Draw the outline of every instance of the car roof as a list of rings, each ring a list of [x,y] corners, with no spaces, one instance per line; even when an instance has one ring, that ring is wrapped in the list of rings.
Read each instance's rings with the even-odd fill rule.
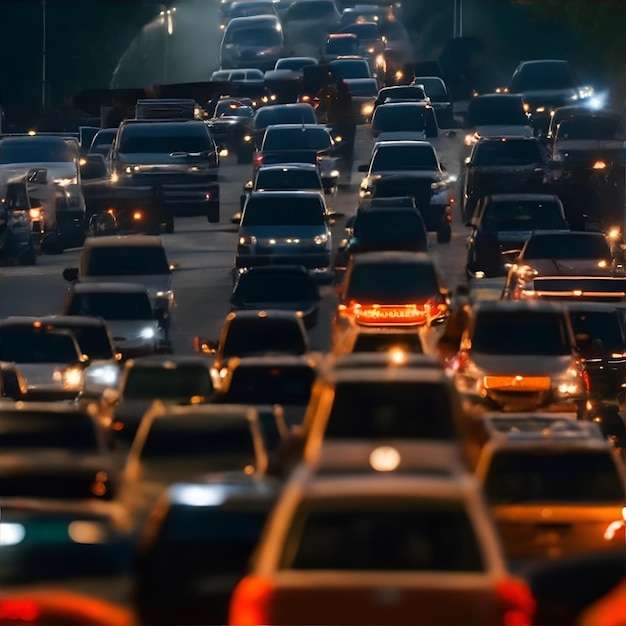
[[[556,201],[561,202],[559,197],[555,194],[527,193],[500,193],[496,194],[489,194],[488,196],[491,200],[504,202],[509,201],[532,201],[534,200],[540,202]]]
[[[199,355],[168,355],[154,354],[133,358],[126,361],[125,368],[138,367],[157,367],[165,369],[176,369],[177,366],[190,365],[199,365],[205,367],[210,367],[212,361],[210,357]]]
[[[434,265],[434,258],[429,253],[423,252],[397,251],[375,251],[373,252],[365,252],[352,256],[351,261],[355,267],[361,265],[366,265],[371,263],[382,264],[380,263],[391,264],[405,262],[409,262],[419,264]]]
[[[392,101],[388,102],[387,101],[380,105],[377,110],[384,107],[411,107],[416,108],[418,107],[424,109],[433,107],[426,101],[410,100]]]
[[[137,283],[105,282],[79,282],[73,284],[70,288],[73,292],[78,294],[87,293],[106,293],[110,292],[121,293],[143,293],[148,294],[148,290],[144,285]]]
[[[557,229],[553,230],[545,229],[537,229],[532,232],[531,237],[554,236],[563,237],[567,236],[572,237],[589,237],[606,239],[606,235],[604,233],[595,231],[578,231],[563,229]]]
[[[419,146],[424,147],[428,146],[434,150],[434,146],[430,142],[423,140],[384,140],[375,142],[375,149],[383,148],[404,147],[417,147]],[[403,103],[390,103],[380,106],[392,106],[398,104],[405,104]]]
[[[301,324],[302,314],[298,312],[289,311],[274,309],[269,309],[265,310],[250,310],[232,311],[226,315],[226,320],[230,322],[237,320],[243,321],[248,320],[265,319],[282,320],[286,322],[297,322]]]
[[[469,104],[481,100],[512,100],[523,101],[523,97],[521,94],[513,93],[489,93],[487,94],[480,94],[472,99],[470,100]]]
[[[124,247],[128,246],[137,247],[163,247],[163,241],[159,236],[143,235],[112,235],[100,237],[88,237],[85,241],[84,248],[97,248],[102,247],[106,248],[113,247]]]
[[[315,130],[321,130],[327,133],[330,131],[324,126],[319,124],[309,123],[302,124],[294,123],[290,123],[286,124],[272,124],[266,127],[266,132],[275,129],[302,130],[302,131]],[[307,103],[301,103],[305,106],[311,106]]]
[[[293,163],[269,164],[261,165],[258,169],[257,174],[263,171],[272,171],[295,170],[299,170],[319,172],[317,165],[312,163],[299,163],[295,162]]]
[[[238,29],[255,28],[259,26],[275,27],[277,23],[280,24],[279,18],[275,15],[271,14],[262,14],[264,15],[246,16],[236,17],[231,19],[228,23],[226,29],[232,29],[230,30]]]
[[[282,355],[260,356],[233,357],[228,360],[228,368],[233,370],[239,368],[244,369],[247,367],[255,368],[268,367],[286,368],[293,367],[295,368],[308,367],[315,369],[320,368],[322,355],[319,353],[308,353],[301,355]]]
[[[347,369],[362,368],[394,368],[398,367],[415,368],[434,368],[439,370],[443,369],[442,361],[437,357],[423,354],[409,353],[402,352],[399,356],[392,350],[381,353],[372,353],[364,352],[343,354],[335,356],[329,355],[324,365],[334,371]],[[356,336],[377,334],[382,337],[386,334],[419,337],[418,331],[413,328],[413,332],[403,332],[396,328],[390,328],[388,333],[375,333],[367,329],[363,332],[359,329],[355,334]]]
[[[328,34],[327,38],[327,42],[328,41],[339,39],[344,39],[357,40],[357,36],[356,35],[352,33],[343,32],[341,33],[332,33]]]
[[[107,327],[106,321],[99,317],[83,316],[57,315],[48,315],[40,317],[34,316],[11,316],[0,320],[0,324],[17,324],[21,323],[26,324],[32,324],[36,322],[40,322],[44,325],[48,325],[69,326],[76,327],[80,326],[85,327]]]
[[[535,301],[527,300],[478,300],[472,307],[473,312],[477,313],[485,311],[514,312],[518,311],[527,312],[545,312],[563,314],[566,312],[566,308],[562,301],[553,301],[539,300]]]
[[[440,383],[452,389],[453,382],[442,367],[437,367],[427,364],[423,367],[399,366],[391,367],[387,364],[379,367],[362,367],[356,364],[354,366],[338,367],[331,366],[323,368],[321,374],[324,381],[336,386],[345,383],[362,383],[366,385],[384,385],[395,382],[402,383]],[[338,364],[344,357],[337,357]]]
[[[285,276],[285,275],[302,277],[306,279],[307,277],[313,279],[306,268],[300,265],[285,265],[281,266],[253,266],[245,269],[239,276],[255,276],[259,275],[264,276]]]
[[[273,197],[277,198],[281,197],[305,198],[313,198],[320,199],[320,193],[316,191],[290,190],[282,190],[277,191],[273,190],[266,190],[262,191],[254,190],[249,193],[248,200],[254,197],[260,197],[265,199]]]
[[[569,61],[562,59],[553,59],[540,59],[528,60],[520,62],[518,67],[535,65],[540,64],[546,64],[550,63],[555,64],[564,64],[569,65]]]

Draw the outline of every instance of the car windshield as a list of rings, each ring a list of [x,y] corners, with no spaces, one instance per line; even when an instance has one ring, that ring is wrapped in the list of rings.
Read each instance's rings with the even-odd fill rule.
[[[399,333],[359,333],[354,343],[352,353],[371,352],[385,353],[393,349],[398,349],[410,353],[419,354],[423,353],[423,348],[421,340],[417,334]]]
[[[86,355],[92,360],[108,360],[113,359],[115,355],[115,351],[108,332],[106,326],[102,325],[74,325],[70,323],[53,323],[54,329],[65,329],[71,331],[78,343],[81,353]]]
[[[277,169],[259,170],[256,180],[255,190],[272,190],[276,191],[285,190],[317,190],[324,191],[319,174],[316,170],[301,170],[285,168]]]
[[[262,356],[266,353],[300,355],[307,351],[306,339],[303,335],[300,325],[280,319],[263,318],[249,319],[239,318],[239,323],[235,318],[230,328],[223,347],[224,358],[252,356]]]
[[[235,369],[225,394],[228,402],[256,405],[272,405],[276,404],[306,406],[310,397],[311,387],[316,377],[316,370],[307,366],[242,366]]]
[[[359,40],[372,40],[381,38],[378,24],[370,22],[371,23],[356,23],[342,28],[341,32],[355,34]]]
[[[544,159],[538,142],[533,140],[512,141],[503,139],[496,141],[489,140],[485,141],[480,141],[475,147],[471,161],[473,165],[483,167],[513,166],[528,165],[538,165],[543,163]]]
[[[398,382],[385,380],[377,383],[371,381],[363,382],[342,382],[337,384],[333,404],[325,430],[324,439],[386,439],[449,440],[457,437],[454,423],[449,388],[437,382],[405,381]]]
[[[256,130],[264,129],[271,125],[292,124],[312,124],[316,123],[315,111],[311,105],[305,104],[301,106],[284,105],[269,106],[263,107],[257,111],[253,123]]]
[[[272,2],[248,2],[239,3],[232,7],[228,14],[230,18],[255,16],[256,15],[275,15],[276,13]]]
[[[567,63],[534,63],[523,66],[513,77],[508,90],[512,93],[521,93],[527,91],[544,90],[572,89],[576,88],[576,82],[572,73]]]
[[[579,503],[589,504],[612,503],[623,505],[625,497],[624,486],[609,452],[605,451],[600,452],[563,450],[502,450],[494,454],[484,483],[486,495],[491,503],[496,505],[528,502]]]
[[[602,140],[609,141],[614,140],[623,141],[625,136],[623,123],[619,118],[599,117],[589,116],[587,117],[578,117],[571,119],[562,121],[559,125],[557,131],[557,140]]]
[[[334,75],[340,78],[345,79],[370,78],[371,76],[368,63],[364,60],[351,60],[345,61],[339,60],[330,63]]]
[[[75,160],[75,156],[71,149],[66,142],[61,139],[55,140],[48,138],[43,140],[36,138],[12,139],[0,141],[0,164],[62,162],[70,163]]]
[[[363,304],[402,304],[419,303],[439,294],[440,290],[435,268],[431,263],[372,263],[355,265],[349,277],[349,283],[346,290],[346,300],[351,300]]]
[[[378,100],[380,102],[384,102],[387,98],[397,100],[410,100],[423,101],[426,97],[425,91],[421,87],[415,86],[399,86],[395,87],[385,88],[380,90]]]
[[[316,65],[317,61],[314,59],[288,58],[284,58],[277,61],[276,65],[276,69],[285,70],[299,71],[304,67],[310,65]]]
[[[8,471],[0,470],[0,483],[2,487],[2,497],[13,498],[43,500],[62,500],[66,501],[99,500],[110,501],[116,496],[110,481],[96,481],[98,472],[77,470],[74,466],[52,470],[34,468],[30,471]]]
[[[239,279],[233,291],[232,299],[233,303],[249,304],[256,303],[280,303],[310,301],[317,302],[320,298],[317,286],[312,278],[308,275],[269,274],[265,275],[253,274],[243,274]]]
[[[440,78],[419,77],[416,79],[416,83],[423,86],[427,96],[434,100],[441,99],[447,99],[448,95],[445,84]]]
[[[285,128],[278,126],[278,127],[267,130],[263,143],[262,151],[283,150],[328,150],[331,146],[331,139],[329,134],[323,127],[317,128]]]
[[[207,398],[214,392],[208,367],[201,365],[173,365],[161,367],[153,367],[136,365],[130,368],[124,382],[122,394],[125,399],[169,399],[198,397]]]
[[[301,505],[291,526],[280,564],[282,570],[396,571],[417,572],[480,572],[484,570],[484,563],[472,523],[465,509],[460,503],[426,499],[418,496],[403,499],[379,496],[367,498],[357,498],[353,496],[346,499],[306,501]]]
[[[553,259],[558,260],[569,259],[592,260],[608,260],[612,258],[609,244],[603,236],[590,233],[578,233],[538,234],[530,237],[522,251],[521,258],[528,260],[537,259]]]
[[[28,449],[38,450],[51,448],[78,453],[100,453],[100,448],[96,430],[93,420],[87,415],[65,414],[61,412],[43,411],[18,411],[4,410],[0,416],[0,448],[5,453],[11,450]]]
[[[481,98],[477,98],[469,103],[466,122],[467,127],[473,127],[485,125],[529,125],[529,120],[524,109],[523,101],[519,98],[510,98],[505,95],[502,99],[489,97]]]
[[[355,219],[353,232],[355,242],[378,244],[377,249],[384,250],[386,246],[391,246],[386,249],[393,249],[393,244],[398,245],[422,242],[426,246],[427,236],[422,218],[416,211],[405,211],[399,212],[381,211],[375,213],[360,215]]]
[[[261,198],[255,196],[247,201],[245,206],[241,222],[241,227],[261,226],[323,226],[325,222],[325,213],[321,198],[311,197],[302,198],[284,197]]]
[[[489,203],[485,209],[480,222],[481,229],[487,232],[510,231],[531,231],[537,229],[563,229],[568,227],[560,205],[554,202],[532,201],[495,201]]]
[[[80,354],[77,349],[76,343],[71,334],[65,334],[57,332],[49,332],[30,326],[5,326],[0,329],[0,361],[13,362],[20,364],[49,363],[62,363],[71,364],[80,362]]]
[[[123,128],[118,151],[123,154],[151,153],[162,154],[168,154],[177,152],[188,153],[199,153],[211,151],[213,148],[208,130],[204,126],[204,132],[190,134],[181,129],[177,133],[173,129],[167,133],[155,131],[146,135],[147,125],[141,124],[139,130],[129,126]]]
[[[357,54],[359,50],[359,44],[357,38],[345,37],[333,38],[328,41],[325,46],[325,54],[348,55]]]
[[[229,44],[238,44],[244,46],[268,46],[266,47],[281,46],[283,42],[282,32],[274,26],[269,27],[247,28],[239,28],[232,31],[225,36],[224,43]]]
[[[543,313],[506,310],[508,311],[483,311],[477,316],[471,340],[473,352],[484,354],[501,355],[519,355],[558,356],[571,354],[571,347],[565,317],[561,314]]]
[[[123,292],[95,292],[93,293],[74,293],[68,314],[73,315],[82,315],[96,317],[101,317],[106,320],[114,321],[119,320],[133,321],[144,320],[153,320],[153,312],[147,292],[143,293]]]
[[[378,90],[376,80],[360,80],[357,82],[353,82],[349,83],[348,87],[350,92],[353,96],[362,97],[371,97],[373,98],[377,96]]]
[[[94,147],[105,146],[103,145],[110,146],[114,139],[118,129],[110,129],[112,130],[100,131],[94,136],[89,149],[93,149]]]
[[[86,276],[167,275],[171,274],[164,247],[157,246],[128,245],[128,246],[92,247],[81,272]]]
[[[436,155],[433,148],[429,143],[424,145],[406,146],[396,146],[390,145],[376,149],[371,166],[371,172],[426,171],[438,170],[438,164]],[[391,121],[390,124],[396,127],[396,122]],[[409,130],[405,128],[396,128],[398,130]],[[378,107],[377,113],[383,107]],[[388,131],[389,127],[384,130]]]
[[[334,1],[314,0],[309,1],[302,1],[294,2],[289,8],[287,13],[288,19],[307,20],[313,20],[323,18],[337,13]]]
[[[587,335],[593,340],[598,340],[602,342],[602,348],[617,352],[624,352],[626,349],[626,341],[620,319],[615,311],[592,311],[570,310],[570,317],[575,335]]]

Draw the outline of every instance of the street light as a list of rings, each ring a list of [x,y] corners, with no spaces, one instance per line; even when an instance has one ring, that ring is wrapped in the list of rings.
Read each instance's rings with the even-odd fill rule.
[[[174,33],[172,16],[176,11],[176,7],[163,10],[159,13],[162,19],[162,23],[165,27],[164,55],[163,60],[163,84],[167,83],[167,73],[168,51],[168,47],[169,37]]]

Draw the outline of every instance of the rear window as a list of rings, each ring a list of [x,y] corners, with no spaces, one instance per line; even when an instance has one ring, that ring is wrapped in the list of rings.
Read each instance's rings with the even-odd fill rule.
[[[408,502],[386,497],[361,501],[351,497],[348,503],[327,501],[304,503],[298,510],[285,546],[280,566],[284,570],[397,571],[479,572],[484,570],[483,559],[473,526],[465,509],[457,503],[430,501],[413,498]]]
[[[171,274],[166,256],[165,249],[161,246],[134,246],[98,247],[92,248],[87,256],[82,273],[86,276],[114,276]]]
[[[323,187],[318,172],[314,170],[298,170],[286,168],[281,169],[261,170],[258,172],[255,186],[256,190],[272,190],[276,191],[285,190],[318,190],[323,191]]]
[[[416,78],[417,85],[418,84],[423,86],[427,96],[434,99],[441,98],[447,98],[448,94],[445,85],[441,79],[437,78],[418,78]]]
[[[417,211],[384,211],[374,212],[363,214],[357,214],[354,224],[354,237],[358,240],[379,241],[381,251],[386,242],[396,242],[400,244],[404,242],[424,241],[426,248],[427,236],[422,218]]]
[[[535,140],[521,141],[503,141],[482,141],[477,144],[474,150],[472,161],[474,165],[483,167],[496,166],[530,165],[543,163],[543,158],[539,144]]]
[[[530,123],[524,109],[524,104],[521,98],[509,98],[505,96],[503,99],[487,97],[471,100],[468,107],[466,125],[469,127],[484,125],[527,125]]]
[[[260,303],[280,303],[300,301],[319,301],[320,295],[317,286],[309,275],[284,275],[244,275],[240,277],[232,296],[234,302],[243,304]]]
[[[449,389],[440,383],[411,381],[375,383],[369,382],[343,382],[337,384],[334,401],[326,427],[324,439],[387,439],[391,438],[427,440],[453,439],[457,437],[454,421]]]
[[[106,320],[127,320],[132,321],[153,319],[153,314],[148,293],[116,292],[74,294],[67,314],[74,315],[80,315],[96,317],[101,317]]]
[[[281,150],[325,150],[331,147],[332,143],[329,133],[322,127],[318,128],[281,128],[279,125],[277,128],[267,129],[262,147],[262,151]]]
[[[329,54],[346,55],[357,54],[359,49],[359,44],[357,38],[332,38],[325,43],[325,53]]]
[[[322,199],[315,197],[304,197],[263,198],[256,196],[249,199],[245,206],[241,223],[241,227],[260,226],[323,226],[325,222],[325,212]]]
[[[109,335],[105,326],[101,325],[93,325],[75,326],[70,324],[64,325],[60,325],[54,324],[54,328],[70,330],[75,337],[82,353],[87,355],[92,360],[100,359],[107,360],[114,358],[114,349]]]
[[[422,342],[417,334],[413,335],[400,333],[396,334],[386,333],[377,334],[361,333],[355,341],[352,352],[356,353],[363,352],[386,352],[392,349],[399,349],[406,352],[419,354],[423,353]]]
[[[270,105],[259,109],[254,118],[254,128],[258,130],[271,125],[290,124],[315,124],[317,121],[313,107],[309,105],[299,106],[284,106],[280,105],[274,106]]]
[[[603,348],[617,352],[623,352],[625,347],[626,341],[618,313],[610,311],[576,311],[570,310],[570,319],[575,333],[587,335],[594,340],[601,340]]]
[[[350,83],[348,86],[350,92],[353,96],[372,97],[377,97],[378,91],[376,80],[368,81],[362,81]]]
[[[487,232],[508,231],[530,231],[538,229],[546,230],[555,229],[567,229],[567,223],[564,217],[562,208],[558,203],[552,202],[522,201],[497,201],[488,203],[481,219],[481,228]]]
[[[264,46],[270,47],[283,45],[283,39],[282,32],[272,25],[267,27],[249,28],[238,28],[229,30],[225,33],[223,43],[226,44],[240,44],[243,46],[257,47]]]
[[[109,501],[116,495],[111,484],[107,479],[99,480],[105,472],[86,471],[81,473],[72,468],[52,471],[48,468],[45,472],[39,470],[0,473],[0,485],[2,485],[2,496],[9,498],[31,498],[39,500],[61,500],[76,501],[93,499]],[[67,521],[63,525],[63,530],[67,534]]]
[[[223,349],[224,358],[251,356],[261,356],[269,354],[286,354],[297,355],[304,354],[307,350],[306,339],[299,324],[286,322],[285,320],[275,320],[267,318],[261,318],[252,320],[247,319],[239,322],[235,320],[229,330]]]
[[[395,87],[385,88],[379,92],[378,100],[383,103],[387,98],[400,100],[404,99],[409,100],[424,100],[426,97],[426,93],[422,87],[414,86],[399,86]]]
[[[0,361],[13,362],[20,364],[47,363],[78,363],[80,358],[75,341],[71,334],[65,334],[44,331],[31,327],[4,326],[0,330]]]
[[[334,76],[344,79],[368,78],[372,76],[367,61],[353,60],[346,61],[338,60],[340,61],[331,62],[331,70]]]
[[[195,396],[205,398],[211,396],[213,389],[208,368],[200,365],[178,365],[174,368],[133,366],[129,370],[124,384],[123,395],[125,399],[174,399],[178,398],[187,399]]]
[[[624,140],[624,129],[623,122],[618,118],[598,117],[589,116],[587,117],[579,117],[569,120],[565,120],[559,124],[557,132],[557,142],[559,139],[570,140]]]
[[[192,128],[185,128],[175,127],[166,130],[160,129],[148,129],[154,131],[146,133],[146,124],[135,126],[130,125],[122,128],[118,151],[123,154],[135,153],[145,153],[168,154],[176,152],[189,153],[199,153],[214,150],[208,130],[205,126]]]
[[[387,146],[376,149],[371,166],[371,172],[422,171],[431,171],[438,170],[437,159],[433,147],[429,145],[416,145],[414,146]],[[406,127],[402,127],[403,118],[396,120],[389,119],[389,125],[376,126],[382,132],[390,132],[394,130],[410,130]],[[415,121],[409,122],[414,125],[416,130],[423,131],[425,127],[420,125]],[[380,110],[384,107],[378,107],[375,116]]]
[[[510,450],[495,453],[491,461],[484,485],[486,494],[492,504],[502,504],[544,502],[585,503],[591,504],[609,502],[622,505],[626,496],[624,486],[609,452],[557,451],[539,451]]]

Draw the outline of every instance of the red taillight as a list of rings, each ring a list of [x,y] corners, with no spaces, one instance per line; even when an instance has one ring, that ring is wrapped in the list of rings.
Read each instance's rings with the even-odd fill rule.
[[[529,586],[522,580],[512,578],[500,581],[496,585],[496,594],[501,606],[503,626],[531,626],[533,623],[533,617],[535,610],[535,601]]]
[[[22,622],[26,623],[35,621],[39,618],[40,614],[39,608],[35,602],[27,599],[8,599],[0,602],[0,621],[7,623],[13,622],[18,623]]]
[[[229,608],[228,624],[242,626],[262,625],[271,623],[271,605],[275,590],[274,584],[269,580],[260,576],[250,575],[243,578],[236,587],[231,596]]]
[[[261,166],[263,163],[264,159],[263,155],[256,155],[254,159],[254,165],[257,166]]]

